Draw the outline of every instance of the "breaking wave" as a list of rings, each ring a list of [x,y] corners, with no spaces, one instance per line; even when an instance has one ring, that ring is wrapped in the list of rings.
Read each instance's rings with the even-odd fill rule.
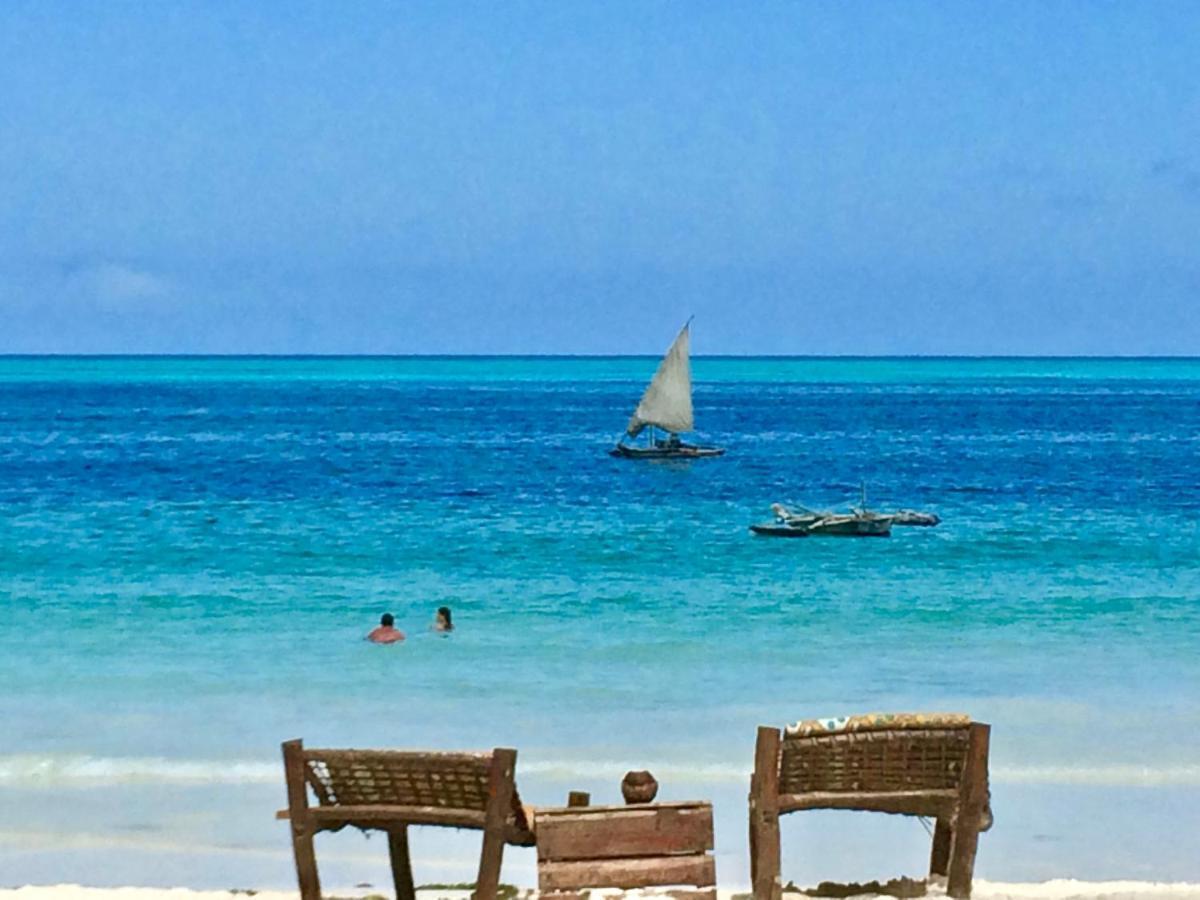
[[[282,778],[282,762],[262,760],[196,760],[155,757],[103,757],[83,755],[0,755],[0,786],[102,786],[112,784],[274,784]],[[1177,786],[1200,787],[1200,765],[1156,765],[1114,764],[1085,766],[1034,765],[992,765],[990,778],[996,784],[1149,787]],[[673,764],[668,761],[635,761],[612,759],[554,759],[521,761],[518,772],[527,777],[554,781],[587,778],[611,780],[615,774],[648,766],[662,782],[722,785],[746,782],[750,768],[732,764]]]

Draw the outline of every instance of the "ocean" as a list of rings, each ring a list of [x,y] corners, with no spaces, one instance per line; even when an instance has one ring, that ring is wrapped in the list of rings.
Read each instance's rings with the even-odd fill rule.
[[[607,456],[658,361],[650,358],[5,358],[0,366],[0,885],[63,882],[271,888],[294,884],[287,831],[272,815],[284,802],[279,742],[301,736],[309,745],[446,749],[517,747],[519,789],[527,803],[559,804],[573,787],[613,803],[627,768],[653,770],[663,799],[714,799],[720,883],[746,885],[746,791],[756,725],[865,711],[952,710],[992,723],[993,830],[981,838],[977,875],[1012,881],[1065,877],[1200,880],[1200,564],[1200,360],[695,358],[697,434],[729,449],[721,459],[659,464]],[[924,873],[929,839],[918,820],[845,813],[791,815],[784,822],[784,876],[802,882]],[[899,529],[888,540],[764,540],[747,531],[777,501],[845,507],[865,482],[871,507],[934,510],[939,527]],[[385,842],[352,833],[320,839],[326,884],[387,886]],[[471,880],[477,837],[427,830],[413,841],[417,882]],[[361,639],[389,611],[410,640],[382,648]],[[532,851],[509,850],[504,880],[533,884]],[[451,606],[458,629],[448,638],[428,630],[437,606]]]

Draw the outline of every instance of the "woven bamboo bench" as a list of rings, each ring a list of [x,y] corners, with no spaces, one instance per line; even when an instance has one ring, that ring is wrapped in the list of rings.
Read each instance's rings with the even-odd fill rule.
[[[290,823],[301,900],[320,900],[321,892],[313,838],[318,832],[339,830],[347,826],[387,831],[395,891],[398,900],[415,900],[407,836],[408,825],[432,825],[484,831],[475,895],[476,900],[496,900],[504,845],[532,846],[535,842],[530,821],[515,789],[516,750],[495,749],[489,753],[446,753],[333,749],[305,749],[299,739],[282,744],[289,807],[276,815]],[[310,789],[318,805],[309,805]]]
[[[715,900],[715,861],[709,853],[713,847],[713,807],[704,801],[553,809],[539,808],[535,814],[537,838],[539,895],[542,900],[576,900],[584,890],[615,888],[628,890],[652,887],[689,886],[671,893],[678,900]]]
[[[838,720],[809,720],[780,732],[779,728],[759,727],[750,795],[751,876],[755,900],[780,900],[780,814],[815,809],[860,810],[936,818],[930,865],[931,876],[948,876],[947,893],[954,898],[969,898],[979,833],[991,826],[988,778],[989,725],[973,722],[965,715],[900,714],[859,716]]]

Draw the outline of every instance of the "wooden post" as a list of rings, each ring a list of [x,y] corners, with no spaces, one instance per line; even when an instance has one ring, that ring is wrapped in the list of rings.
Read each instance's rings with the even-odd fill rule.
[[[407,835],[407,825],[402,824],[388,827],[389,852],[396,900],[415,900],[415,895]]]
[[[750,779],[750,787],[748,799],[749,811],[749,841],[750,863],[751,893],[753,899],[753,892],[757,882],[758,855],[757,850],[757,832],[755,820],[755,814],[758,804],[758,780],[756,774],[752,772]]]
[[[938,816],[935,826],[929,871],[931,877],[936,876],[943,877],[947,875],[952,838],[953,834],[950,823],[947,819]]]
[[[781,732],[777,729],[763,726],[758,729],[755,756],[755,767],[751,782],[751,793],[749,798],[752,890],[755,900],[780,900],[782,893],[780,878],[780,841],[778,800]]]
[[[967,754],[961,784],[950,857],[947,890],[949,896],[962,900],[970,897],[979,831],[988,794],[988,759],[990,726],[982,723],[972,723],[970,727]]]
[[[298,739],[282,743],[289,818],[299,889],[301,900],[320,900],[321,892],[313,840],[313,828],[309,813],[304,754],[302,741]]]
[[[498,748],[493,751],[489,772],[488,800],[479,870],[473,900],[496,900],[498,890],[505,840],[506,824],[512,809],[516,755],[516,750]]]
[[[567,806],[572,808],[587,807],[590,805],[590,793],[581,791],[571,791],[568,793]]]

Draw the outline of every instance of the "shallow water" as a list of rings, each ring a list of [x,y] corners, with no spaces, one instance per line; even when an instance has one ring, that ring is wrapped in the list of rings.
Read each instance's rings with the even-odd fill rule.
[[[86,829],[74,814],[84,799],[117,793],[138,839],[236,859],[247,884],[287,883],[286,835],[270,820],[282,738],[328,745],[520,748],[519,779],[528,800],[552,803],[576,783],[611,801],[626,767],[651,767],[669,797],[717,795],[723,879],[744,863],[744,790],[756,724],[874,709],[961,709],[994,724],[992,762],[997,828],[981,844],[979,872],[993,878],[1144,875],[1146,865],[1194,880],[1200,871],[1171,848],[1185,813],[1163,804],[1199,789],[1200,494],[1200,360],[923,360],[697,359],[696,420],[703,438],[729,447],[727,457],[684,464],[617,461],[605,455],[655,365],[655,359],[56,359],[0,358],[0,575],[0,882],[44,880],[45,862],[4,797],[34,798],[45,840],[102,831],[103,809]],[[934,509],[945,523],[872,541],[753,539],[745,529],[777,499],[835,506],[854,499],[865,479],[873,506]],[[794,851],[796,876],[833,877],[860,846],[849,840],[846,858]],[[386,609],[411,636],[402,647],[376,648],[359,639]],[[1122,810],[1088,842],[1070,839],[1081,808]],[[906,848],[915,823],[835,817],[830,834],[899,827]],[[448,639],[427,633],[435,606],[451,605],[460,628]],[[245,823],[224,838],[205,829],[236,805]],[[94,836],[113,866],[135,852]],[[167,801],[183,792],[191,819]]]

